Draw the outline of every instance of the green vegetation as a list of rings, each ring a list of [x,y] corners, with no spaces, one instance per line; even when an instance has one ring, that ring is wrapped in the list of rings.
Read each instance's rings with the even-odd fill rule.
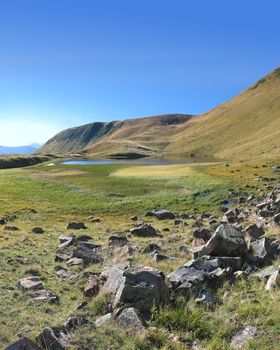
[[[83,220],[88,228],[85,233],[93,238],[93,243],[103,243],[102,254],[107,254],[107,241],[112,231],[125,232],[134,225],[129,219],[133,214],[143,218],[144,211],[158,207],[197,215],[203,212],[220,215],[221,200],[228,199],[229,189],[238,188],[244,195],[251,193],[258,195],[258,189],[263,190],[263,184],[256,181],[256,176],[272,176],[271,167],[255,168],[255,164],[238,163],[226,168],[223,163],[183,165],[166,168],[168,175],[159,176],[157,167],[128,165],[79,166],[59,165],[52,167],[41,165],[22,169],[0,170],[0,216],[9,215],[9,224],[18,226],[20,231],[9,231],[0,226],[0,256],[1,260],[0,297],[0,347],[4,348],[23,334],[32,339],[46,326],[61,325],[68,316],[76,314],[94,319],[108,311],[106,297],[93,299],[82,309],[77,312],[77,307],[83,300],[83,289],[86,281],[85,270],[78,266],[69,268],[72,274],[81,274],[75,283],[57,277],[53,267],[59,264],[54,261],[60,234],[69,234],[65,227],[69,221]],[[146,335],[136,336],[107,325],[97,332],[92,324],[79,328],[72,341],[71,349],[101,349],[146,350],[150,349],[173,350],[187,349],[190,341],[196,339],[207,349],[218,350],[228,349],[229,340],[234,333],[249,323],[258,326],[260,332],[257,338],[248,345],[248,349],[277,349],[277,339],[280,329],[279,291],[268,294],[260,282],[252,279],[248,282],[241,280],[235,285],[226,284],[215,296],[218,302],[211,308],[195,305],[193,300],[179,298],[165,308],[155,311]],[[131,263],[155,266],[167,274],[188,260],[187,254],[179,250],[179,246],[191,244],[194,219],[188,220],[188,226],[174,226],[173,221],[159,221],[150,217],[145,219],[163,233],[166,254],[176,256],[176,260],[153,263],[151,256],[136,252]],[[40,276],[45,287],[55,292],[59,298],[59,304],[43,304],[30,301],[27,295],[20,292],[17,287],[18,279],[32,275]],[[132,246],[143,247],[154,240],[151,238],[129,238]],[[124,262],[126,258],[119,254],[108,256],[108,263]],[[30,233],[34,226],[43,226],[45,234]],[[89,215],[100,217],[100,223],[87,221]],[[100,271],[103,267],[94,265],[88,267],[86,271]]]

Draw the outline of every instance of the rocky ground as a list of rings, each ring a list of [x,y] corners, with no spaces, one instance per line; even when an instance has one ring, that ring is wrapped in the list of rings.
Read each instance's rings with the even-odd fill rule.
[[[64,323],[58,324],[55,318],[52,324],[42,328],[35,338],[30,339],[24,334],[19,334],[18,339],[4,350],[123,349],[266,349],[266,345],[258,342],[270,321],[274,328],[275,319],[267,317],[265,327],[262,322],[253,319],[259,315],[257,303],[249,303],[245,297],[253,299],[252,293],[264,293],[269,301],[268,308],[275,302],[278,311],[278,292],[280,284],[280,184],[279,179],[280,167],[272,166],[272,178],[259,177],[263,187],[259,193],[250,193],[249,187],[247,196],[234,189],[229,189],[227,198],[221,201],[222,217],[208,211],[197,213],[176,212],[158,208],[147,212],[141,217],[133,216],[125,223],[126,229],[115,231],[107,229],[106,239],[93,236],[88,229],[94,225],[103,225],[106,218],[90,216],[81,221],[64,222],[66,232],[59,236],[55,250],[47,252],[53,262],[53,275],[69,287],[56,294],[56,288],[48,289],[46,277],[42,279],[37,271],[30,268],[18,280],[16,287],[27,305],[41,304],[62,307],[64,295],[75,284],[81,286],[76,308],[70,312]],[[24,240],[31,250],[34,237],[47,235],[48,223],[43,221],[41,226],[34,226]],[[22,228],[15,225],[16,218],[8,215],[0,218],[0,223],[5,233],[19,233]],[[209,326],[211,317],[220,322],[223,317],[226,325],[224,334],[215,335],[215,325]],[[229,304],[230,297],[239,291],[234,288],[243,288],[240,298],[240,305]],[[16,256],[18,263],[28,266],[33,264],[24,256]]]

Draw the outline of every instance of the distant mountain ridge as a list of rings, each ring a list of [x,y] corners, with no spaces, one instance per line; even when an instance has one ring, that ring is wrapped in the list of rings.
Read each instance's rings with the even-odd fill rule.
[[[14,146],[16,147],[8,146],[0,146],[0,155],[17,154],[31,154],[38,150],[38,148],[41,146],[38,144],[30,144],[32,145],[22,146]]]
[[[47,142],[38,152],[62,154],[69,152],[77,152],[90,158],[117,158],[149,156],[154,157],[206,160],[232,159],[275,158],[280,157],[280,66],[236,97],[199,116],[195,116],[184,114],[172,114],[104,123],[94,123],[62,131]]]

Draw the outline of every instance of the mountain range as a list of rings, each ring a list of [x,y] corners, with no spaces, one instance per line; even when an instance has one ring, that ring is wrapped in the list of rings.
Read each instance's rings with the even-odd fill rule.
[[[91,158],[135,158],[147,156],[155,157],[190,159],[235,159],[276,158],[280,156],[280,66],[234,98],[201,115],[171,114],[142,118],[108,122],[98,122],[64,130],[49,140],[44,146],[39,149],[38,153],[53,153],[57,154],[78,153]]]
[[[0,155],[17,154],[27,154],[25,155],[31,154],[38,150],[38,148],[41,146],[38,144],[30,144],[32,145],[20,146],[13,147],[7,146],[0,146]]]

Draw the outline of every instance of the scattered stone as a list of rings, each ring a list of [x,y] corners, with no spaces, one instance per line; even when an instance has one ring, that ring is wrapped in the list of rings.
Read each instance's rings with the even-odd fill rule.
[[[68,269],[66,269],[61,266],[57,266],[53,269],[55,270],[58,277],[62,278],[66,278],[70,276],[71,274],[66,270]]]
[[[143,319],[139,313],[135,308],[131,307],[122,310],[115,318],[115,322],[119,327],[124,329],[127,330],[131,330],[139,332],[141,332],[145,330],[145,326],[144,325],[145,323]]]
[[[85,264],[98,264],[103,262],[103,258],[91,250],[83,246],[79,246],[77,247],[76,247],[72,255],[73,259],[74,258],[82,259],[83,260]]]
[[[32,300],[37,301],[52,303],[58,303],[58,298],[52,291],[45,289],[39,289],[32,292]]]
[[[130,230],[131,234],[138,237],[153,237],[158,236],[157,232],[156,231],[151,225],[145,223],[137,225],[135,228],[134,228]]]
[[[144,249],[143,247],[142,253],[148,253],[157,252],[161,250],[160,246],[156,243],[152,243],[148,244]]]
[[[7,347],[5,350],[42,350],[41,348],[37,346],[34,342],[29,339],[25,337],[23,337],[21,338],[13,344]]]
[[[121,247],[127,245],[128,241],[127,237],[124,235],[119,233],[115,233],[109,237],[109,246],[112,247]]]
[[[194,247],[196,248],[193,252],[195,257],[200,257],[204,255],[219,256],[225,256],[231,257],[244,256],[247,250],[245,241],[242,232],[227,224],[221,224],[216,230],[215,232],[208,242],[204,246],[198,247]]]
[[[43,234],[45,232],[42,227],[34,227],[32,230],[33,233],[39,234]]]
[[[203,290],[198,293],[198,296],[195,300],[196,303],[199,304],[213,304],[215,303],[215,299],[213,295],[210,291],[204,290]]]
[[[169,259],[169,257],[165,255],[159,253],[155,253],[153,257],[153,262],[157,263],[158,262],[168,259]]]
[[[96,319],[95,324],[96,327],[98,328],[106,324],[107,324],[112,321],[113,317],[111,313],[109,313],[107,314],[102,316]]]
[[[66,321],[65,320],[64,327],[70,331],[72,331],[79,327],[87,324],[91,322],[87,319],[83,317],[70,316]]]
[[[138,217],[137,216],[133,216],[129,219],[133,221],[138,221]]]
[[[193,235],[195,239],[196,238],[204,240],[206,242],[210,239],[212,235],[211,234],[210,230],[201,228],[203,229],[198,228],[193,231]]]
[[[261,239],[253,241],[250,243],[250,247],[253,253],[253,255],[263,260],[265,259],[269,259],[272,257],[273,253],[271,245],[271,241],[266,237],[261,238]]]
[[[67,226],[67,229],[78,230],[82,229],[86,229],[86,227],[84,223],[82,222],[69,222]]]
[[[9,231],[19,231],[19,228],[15,226],[6,226],[5,225],[4,230]]]
[[[202,288],[208,277],[204,271],[189,267],[184,266],[179,268],[173,272],[169,276],[169,280],[174,291],[181,293],[188,296],[196,296],[197,294]]]
[[[234,209],[231,209],[225,212],[223,217],[222,220],[224,222],[231,223],[235,223],[237,220],[238,210]]]
[[[90,216],[86,219],[89,221],[93,223],[100,223],[101,219],[100,221],[100,218],[94,216]]]
[[[274,271],[269,278],[266,284],[265,289],[268,291],[270,291],[280,286],[280,276],[279,267],[278,270]]]
[[[173,219],[175,219],[175,215],[171,212],[167,210],[163,209],[157,209],[150,211],[146,212],[145,216],[153,216],[160,220]]]
[[[40,346],[44,349],[51,350],[65,350],[68,346],[71,338],[70,334],[66,328],[64,327],[58,327],[50,328],[46,327],[37,337],[36,340]]]
[[[256,224],[252,224],[248,226],[245,230],[245,232],[249,234],[250,237],[257,239],[263,235],[264,233],[263,227],[260,226]]]
[[[250,339],[253,339],[256,334],[257,330],[258,329],[254,326],[248,325],[242,330],[237,333],[232,339],[231,344],[230,342],[231,347],[235,350],[244,349],[244,348]]]
[[[28,277],[20,280],[19,280],[18,284],[18,288],[22,291],[32,291],[40,289],[44,288],[43,287],[41,279],[38,277]]]
[[[0,217],[0,225],[5,225],[7,223],[7,219],[2,217],[1,219]]]
[[[63,243],[67,241],[75,240],[75,236],[70,236],[62,235],[58,237],[60,238],[59,239],[60,243]]]
[[[84,260],[79,258],[69,258],[71,259],[67,260],[66,264],[69,266],[75,266],[84,264]]]
[[[99,279],[98,275],[90,275],[88,278],[87,283],[84,289],[84,293],[83,294],[85,298],[90,298],[95,296],[99,293],[100,287],[100,277]]]
[[[120,305],[127,304],[135,308],[145,317],[149,317],[152,306],[158,306],[166,303],[168,299],[168,289],[165,283],[165,276],[161,271],[147,266],[133,266],[125,268],[117,267],[116,266],[106,271],[108,278],[100,291],[111,296],[113,310]]]

